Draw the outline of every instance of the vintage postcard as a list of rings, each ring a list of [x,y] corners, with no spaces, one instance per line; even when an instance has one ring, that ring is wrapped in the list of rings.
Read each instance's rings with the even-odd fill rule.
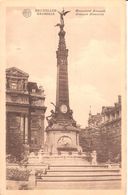
[[[1,48],[2,52],[1,59],[2,66],[1,71],[1,124],[3,124],[3,132],[1,132],[1,168],[2,172],[1,181],[1,193],[6,194],[20,194],[24,192],[26,194],[50,194],[54,193],[83,194],[125,194],[126,170],[126,105],[125,46],[125,1],[121,0],[91,1],[85,0],[83,1],[39,1],[35,2],[29,1],[24,2],[16,1],[6,1],[1,2],[1,17],[0,24],[2,28],[1,33]]]

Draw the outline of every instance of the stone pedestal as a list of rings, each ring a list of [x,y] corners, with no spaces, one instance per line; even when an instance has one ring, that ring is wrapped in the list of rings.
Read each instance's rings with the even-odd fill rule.
[[[79,130],[78,128],[71,125],[67,125],[66,127],[62,124],[53,124],[53,126],[46,129],[47,133],[47,138],[45,146],[45,151],[49,153],[58,153],[58,154],[62,152],[66,152],[68,153],[74,151],[79,151],[80,146],[79,145]]]

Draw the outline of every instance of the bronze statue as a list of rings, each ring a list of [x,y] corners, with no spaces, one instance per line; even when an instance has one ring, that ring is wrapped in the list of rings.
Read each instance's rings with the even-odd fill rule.
[[[56,118],[55,120],[56,116],[55,118],[56,114],[53,109],[52,111],[51,109],[51,115],[47,116],[46,119],[48,123],[49,126],[52,126],[55,122],[56,124]]]
[[[54,26],[60,26],[61,29],[63,29],[64,25],[64,16],[71,11],[65,11],[63,8],[62,12],[60,12],[58,11],[59,15],[60,13],[60,23],[59,23],[56,25]]]

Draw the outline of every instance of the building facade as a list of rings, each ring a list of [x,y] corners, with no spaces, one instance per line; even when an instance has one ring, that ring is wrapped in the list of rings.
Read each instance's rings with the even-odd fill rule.
[[[38,87],[36,82],[28,82],[29,75],[21,70],[15,67],[10,68],[6,69],[6,136],[6,141],[7,153],[9,153],[10,149],[10,142],[11,138],[18,134],[20,135],[22,143],[28,143],[30,147],[30,150],[33,151],[39,149],[44,143],[44,120],[46,108],[44,104],[45,98],[44,91],[42,87]]]
[[[85,151],[91,151],[96,150],[98,155],[98,160],[102,162],[110,161],[115,162],[120,162],[121,160],[121,96],[118,96],[118,102],[113,105],[115,106],[103,107],[101,113],[97,113],[96,115],[89,113],[88,125],[85,129],[81,130],[80,137],[80,143],[84,150]]]

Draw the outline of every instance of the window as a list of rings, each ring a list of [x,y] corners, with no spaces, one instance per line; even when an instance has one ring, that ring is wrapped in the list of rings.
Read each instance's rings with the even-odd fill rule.
[[[32,93],[35,93],[36,91],[36,89],[32,89]]]
[[[11,88],[13,89],[17,89],[17,84],[15,83],[11,83]]]

